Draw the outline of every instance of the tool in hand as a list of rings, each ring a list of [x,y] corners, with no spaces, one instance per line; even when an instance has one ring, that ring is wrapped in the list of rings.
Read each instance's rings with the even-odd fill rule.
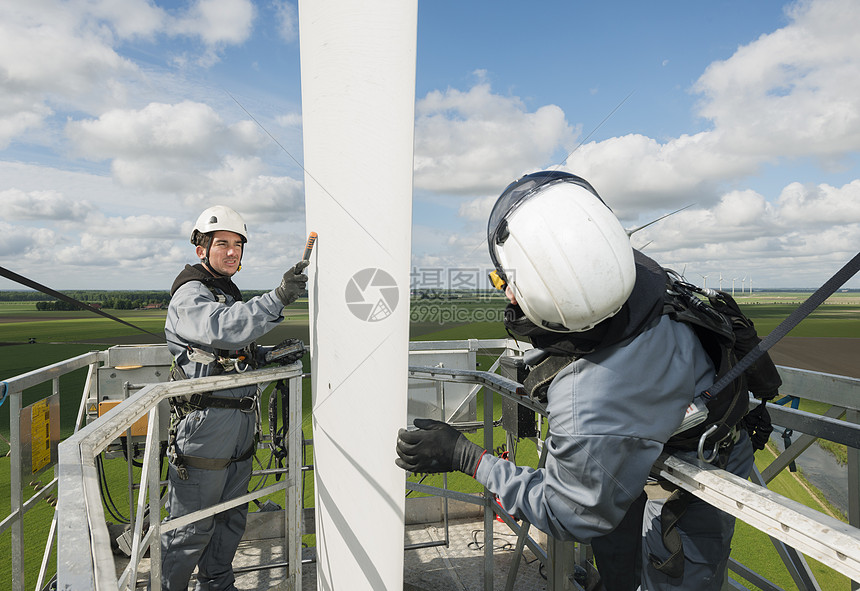
[[[317,233],[312,231],[309,235],[304,252],[302,259],[304,261],[309,261],[312,251],[313,247],[318,236]],[[302,269],[299,269],[297,265],[296,274],[300,273]]]

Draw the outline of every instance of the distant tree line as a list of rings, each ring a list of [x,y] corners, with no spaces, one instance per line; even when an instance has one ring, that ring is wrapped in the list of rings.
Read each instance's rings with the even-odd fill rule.
[[[123,310],[143,308],[151,305],[162,306],[166,307],[170,299],[169,291],[110,291],[88,290],[71,290],[62,292],[71,298],[90,305],[97,305],[104,308]],[[36,310],[75,310],[79,307],[63,301],[54,299],[40,292],[27,290],[15,291],[0,291],[0,301],[10,302],[17,301],[36,301]]]
[[[66,302],[57,300],[58,301],[38,301],[36,304],[36,311],[70,311],[80,309],[76,306]]]
[[[61,293],[81,302],[109,309],[124,310],[138,309],[153,306],[167,307],[170,300],[170,294],[166,291],[139,291],[69,290]],[[36,309],[42,311],[57,311],[78,310],[78,307],[60,300],[56,300],[40,292],[31,290],[0,290],[0,302],[29,301],[36,301]],[[267,292],[269,290],[247,290],[242,293],[245,300]]]

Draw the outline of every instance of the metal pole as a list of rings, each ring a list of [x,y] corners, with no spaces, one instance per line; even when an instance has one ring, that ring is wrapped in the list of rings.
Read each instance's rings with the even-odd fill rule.
[[[286,545],[288,568],[287,579],[293,591],[302,591],[302,561],[303,507],[303,495],[301,457],[301,452],[303,436],[302,431],[302,382],[301,377],[288,379],[288,401],[282,400],[281,404],[288,403],[289,407],[288,445],[287,454],[288,473],[291,483],[287,488],[287,509],[285,513],[285,531],[288,538]]]
[[[159,430],[160,420],[159,404],[155,404],[150,412],[147,435],[147,447],[149,472],[147,482],[149,489],[149,515],[150,551],[150,574],[151,588],[157,588],[160,584],[162,563],[160,533],[160,516],[161,506],[160,489],[161,463]],[[145,481],[141,479],[141,485]]]
[[[82,394],[81,402],[79,408],[74,427],[74,432],[76,433],[82,424],[87,402],[92,384],[93,375],[95,375],[97,363],[93,363],[89,365],[86,379]]]
[[[49,559],[51,551],[56,535],[57,522],[58,522],[57,510],[55,509],[50,527],[48,536],[45,547],[45,551],[43,555],[39,573],[35,589],[42,589]]]
[[[493,533],[495,515],[493,509],[494,495],[484,486],[484,587],[485,591],[493,591]],[[488,388],[484,388],[484,447],[490,454],[493,447],[493,394]]]
[[[126,438],[126,453],[127,475],[127,490],[129,509],[129,525],[135,522],[134,486],[133,457],[133,451],[131,425],[125,432]],[[123,382],[123,400],[127,400],[129,393],[129,381]]]
[[[505,591],[513,591],[517,573],[522,557],[522,553],[525,549],[531,523],[523,519],[519,531],[512,561],[509,571]],[[548,447],[544,445],[542,450],[541,450],[537,467],[539,469],[544,468],[547,455]]]
[[[445,536],[444,545],[447,547],[450,541],[449,520],[449,505],[447,496],[442,496],[443,510],[443,520]],[[439,381],[436,387],[440,403],[442,421],[447,422],[450,421],[446,416],[446,407],[444,383]],[[448,489],[448,473],[442,473],[443,483],[443,489]],[[453,421],[456,411],[449,419]],[[438,366],[442,367],[441,362]]]
[[[860,450],[854,447],[847,446],[848,488],[848,510],[849,524],[854,527],[860,527]],[[846,420],[851,423],[860,423],[860,411],[853,409],[847,411],[846,416]],[[851,580],[851,591],[857,591],[860,587],[860,583],[855,580]]]
[[[11,511],[14,516],[11,526],[11,551],[12,591],[24,591],[23,515],[23,509],[21,439],[20,426],[21,400],[22,392],[13,390],[9,393],[10,415],[10,481]]]

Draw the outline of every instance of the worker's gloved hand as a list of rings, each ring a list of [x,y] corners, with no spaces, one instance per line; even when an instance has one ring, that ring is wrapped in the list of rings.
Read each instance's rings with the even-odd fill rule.
[[[766,407],[766,401],[762,401],[760,405],[752,410],[744,417],[743,421],[749,435],[750,440],[754,450],[763,450],[770,438],[773,428],[769,414]]]
[[[421,473],[437,473],[458,470],[474,477],[481,459],[486,452],[486,450],[470,441],[461,433],[446,423],[430,419],[417,418],[412,423],[419,429],[411,431],[402,428],[398,433],[397,450],[399,458],[394,461],[403,470]]]
[[[305,289],[308,278],[302,271],[308,266],[309,261],[303,260],[297,263],[286,272],[283,277],[281,283],[275,290],[276,294],[283,304],[286,306],[296,301],[301,294]]]

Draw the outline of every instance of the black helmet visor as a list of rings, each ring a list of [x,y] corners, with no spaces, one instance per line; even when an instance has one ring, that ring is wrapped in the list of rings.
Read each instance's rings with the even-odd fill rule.
[[[490,257],[497,271],[504,279],[504,273],[497,258],[495,246],[503,244],[508,235],[506,220],[520,205],[536,194],[540,188],[559,182],[570,182],[582,186],[600,199],[593,187],[585,180],[575,175],[560,171],[543,171],[527,175],[512,183],[505,189],[496,202],[489,217],[487,238]]]

